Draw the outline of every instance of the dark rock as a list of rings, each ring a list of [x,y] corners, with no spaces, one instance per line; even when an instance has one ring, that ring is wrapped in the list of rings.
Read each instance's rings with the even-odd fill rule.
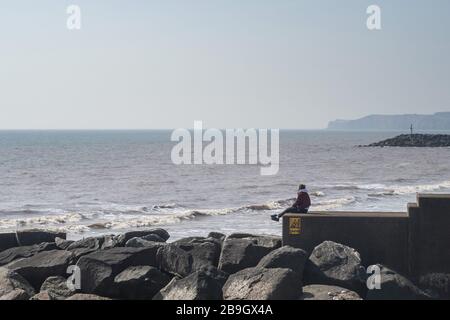
[[[28,300],[29,298],[29,296],[26,291],[25,291],[21,289],[15,289],[0,297],[0,300]]]
[[[92,249],[86,248],[78,248],[70,251],[74,256],[74,261],[78,261],[81,257],[92,253],[97,251]]]
[[[330,241],[326,241],[315,247],[306,264],[303,280],[305,284],[320,284],[340,286],[361,293],[367,288],[365,282],[366,276],[365,269],[362,265],[360,256],[358,252],[352,248]]]
[[[282,243],[282,241],[281,237],[277,236],[267,235],[256,235],[244,233],[235,233],[230,235],[227,239],[245,239],[254,240],[257,245],[260,246],[268,248],[272,250],[276,249],[281,247]]]
[[[174,279],[154,297],[154,300],[222,300],[222,286],[217,280],[206,273],[201,271],[198,271],[182,279]]]
[[[42,283],[50,276],[62,276],[66,274],[67,268],[73,261],[74,255],[68,251],[60,250],[52,250],[38,253],[31,257],[15,261],[7,265],[6,267],[17,272],[30,282],[30,284],[37,290],[41,287]]]
[[[158,270],[157,268],[149,266],[134,266],[126,269],[116,276],[114,281],[116,286],[118,287],[120,298],[124,299],[143,300],[147,300],[152,299],[155,295],[157,293],[170,282],[170,278],[165,274]]]
[[[366,297],[369,300],[422,300],[431,298],[425,292],[421,290],[417,287],[409,280],[403,276],[392,270],[380,264],[376,266],[380,267],[380,289],[374,289],[368,290]]]
[[[17,242],[17,241],[15,233],[0,233],[0,252],[7,249],[15,247],[18,247],[19,245]]]
[[[91,237],[83,239],[74,242],[67,247],[67,250],[73,253],[75,256],[77,260],[81,257],[83,256],[99,250],[101,249],[104,242],[104,237]]]
[[[168,244],[170,245],[162,246],[158,251],[159,269],[163,271],[180,277],[184,277],[190,274],[194,271],[193,267],[194,261],[193,255],[173,244]]]
[[[45,242],[55,242],[56,237],[66,239],[66,235],[65,233],[50,231],[41,230],[33,229],[28,230],[21,230],[16,232],[17,241],[20,246],[28,246]]]
[[[300,284],[296,285],[298,282],[298,275],[289,269],[275,268],[270,269],[260,268],[248,268],[231,275],[228,279],[223,288],[223,298],[227,300],[297,300],[301,296],[302,290]]]
[[[82,248],[83,249],[90,249],[94,251],[100,250],[102,245],[104,241],[103,237],[94,238],[96,237],[89,237],[91,238],[87,238],[80,240],[76,241],[70,244],[67,248],[68,252],[73,250]]]
[[[439,299],[450,300],[450,274],[438,273],[431,273],[420,277],[419,284],[420,288],[424,290],[428,294],[434,298]]]
[[[115,287],[113,282],[116,274],[120,272],[119,269],[115,272],[113,271],[113,267],[107,263],[97,259],[92,259],[86,256],[82,256],[76,265],[80,268],[81,281],[80,290],[85,293],[101,294],[107,296],[118,296],[118,288]]]
[[[46,279],[42,285],[40,289],[41,292],[47,292],[53,299],[58,300],[64,300],[76,293],[74,289],[73,291],[67,284],[67,279],[63,277],[59,276],[53,276]]]
[[[180,248],[187,252],[191,254],[193,258],[193,263],[192,267],[194,271],[204,266],[218,266],[219,259],[221,252],[221,245],[214,238],[214,241],[202,240],[198,242],[185,243],[177,244]]]
[[[224,243],[218,265],[219,269],[231,274],[243,269],[256,266],[263,257],[273,250],[273,248],[259,245],[255,239],[241,238],[227,238]]]
[[[226,238],[231,239],[239,239],[255,237],[255,235],[247,233],[235,233],[231,234]]]
[[[170,236],[166,230],[162,229],[151,229],[149,230],[144,230],[127,232],[123,234],[118,236],[118,242],[119,246],[124,246],[128,240],[138,237],[140,238],[148,236],[151,234],[155,234],[161,238],[165,241],[167,241],[168,240]]]
[[[211,232],[208,234],[208,238],[213,238],[219,240],[221,242],[225,241],[226,235],[218,232]]]
[[[107,235],[103,236],[103,238],[104,240],[102,246],[101,250],[102,249],[109,249],[117,247],[121,246],[120,245],[120,240],[121,242],[120,236],[114,235]]]
[[[114,277],[128,267],[145,265],[150,266],[157,266],[157,251],[159,246],[140,248],[119,247],[97,251],[82,257],[78,260],[77,265],[80,269],[81,275],[81,291],[84,293],[91,293],[108,296],[114,296],[118,294],[118,290],[114,284]]]
[[[303,294],[301,298],[303,300],[363,300],[356,292],[340,287],[336,286],[320,285],[309,285],[303,287]]]
[[[91,301],[98,300],[112,300],[109,298],[100,296],[92,294],[86,294],[78,293],[72,296],[65,300],[87,300]]]
[[[190,243],[197,242],[201,242],[208,238],[205,237],[193,236],[191,237],[187,237],[179,239],[173,242],[172,243],[172,244],[177,245],[192,244]]]
[[[167,244],[164,242],[158,242],[146,240],[142,238],[136,237],[131,239],[126,242],[125,247],[128,247],[141,248],[143,247],[162,246]]]
[[[363,147],[450,147],[450,135],[440,134],[403,134],[395,137],[378,142],[370,144],[366,146],[360,146]]]
[[[48,251],[58,249],[55,243],[43,243],[39,244],[30,246],[16,247],[5,250],[0,253],[0,266],[5,265],[15,260],[22,258],[27,258],[32,256],[40,252],[44,251]]]
[[[30,285],[28,281],[19,274],[6,268],[0,267],[0,300],[27,300],[35,294],[34,288]]]
[[[153,234],[157,235],[165,241],[166,241],[170,238],[170,234],[164,229],[160,228],[155,228],[157,229],[148,230],[149,234]],[[146,237],[145,235],[142,237]]]
[[[157,234],[149,234],[149,235],[141,237],[144,240],[155,242],[166,242],[166,240],[165,240]]]
[[[56,245],[59,249],[66,250],[68,246],[69,246],[75,241],[63,239],[62,238],[56,237],[55,240]]]
[[[306,261],[308,260],[308,255],[306,251],[288,246],[284,246],[269,253],[268,255],[264,256],[258,264],[257,267],[264,268],[287,268],[292,270],[297,273],[300,277],[300,282],[302,279],[303,273]]]
[[[216,267],[212,266],[202,266],[198,271],[200,271],[204,273],[210,277],[214,279],[220,284],[222,288],[229,276],[229,274],[223,271],[217,269]]]
[[[30,300],[55,300],[55,299],[49,292],[45,291],[42,291],[38,293],[30,298]]]

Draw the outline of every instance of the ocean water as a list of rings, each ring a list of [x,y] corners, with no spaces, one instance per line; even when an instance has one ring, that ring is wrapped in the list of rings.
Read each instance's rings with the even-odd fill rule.
[[[174,165],[169,155],[175,143],[170,141],[171,131],[0,131],[0,232],[28,228],[48,228],[66,231],[74,239],[93,235],[115,233],[138,228],[162,227],[167,229],[175,239],[185,236],[206,235],[209,231],[281,234],[281,224],[271,221],[269,216],[282,210],[291,204],[295,197],[298,183],[306,183],[313,201],[312,210],[406,211],[407,202],[414,202],[417,192],[450,192],[450,148],[358,148],[357,145],[370,143],[399,134],[394,132],[280,131],[280,169],[278,175],[261,177],[258,165]]]

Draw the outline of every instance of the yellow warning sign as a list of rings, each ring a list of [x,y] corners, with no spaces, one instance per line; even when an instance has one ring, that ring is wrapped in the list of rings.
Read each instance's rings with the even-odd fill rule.
[[[289,234],[292,235],[299,235],[301,231],[301,221],[299,217],[290,217],[289,220]]]

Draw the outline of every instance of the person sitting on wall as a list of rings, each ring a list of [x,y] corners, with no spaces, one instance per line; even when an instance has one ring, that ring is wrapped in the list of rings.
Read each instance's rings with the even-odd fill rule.
[[[277,215],[276,214],[271,216],[272,220],[277,221],[285,214],[288,213],[308,213],[309,208],[311,205],[311,201],[305,185],[301,184],[298,191],[297,195],[297,199],[295,203],[290,207],[285,210],[281,213]]]

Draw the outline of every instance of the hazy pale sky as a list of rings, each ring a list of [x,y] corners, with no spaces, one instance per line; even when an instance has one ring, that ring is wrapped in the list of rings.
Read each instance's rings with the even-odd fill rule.
[[[450,0],[404,0],[318,0],[314,1],[288,0],[78,0],[0,0],[0,129],[176,128],[193,126],[194,120],[202,120],[207,127],[232,128],[240,127],[297,128],[305,129],[325,127],[328,121],[337,118],[355,118],[373,113],[428,113],[450,110]],[[382,31],[369,31],[366,26],[366,8],[374,3],[381,7]],[[81,8],[82,28],[78,32],[66,29],[67,5],[77,4]]]

